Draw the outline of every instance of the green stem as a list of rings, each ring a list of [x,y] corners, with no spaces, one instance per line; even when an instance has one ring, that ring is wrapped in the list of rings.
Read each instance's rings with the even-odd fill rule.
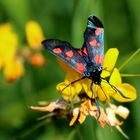
[[[119,68],[120,71],[129,61],[131,61],[134,57],[135,56],[140,52],[140,48],[128,58]]]

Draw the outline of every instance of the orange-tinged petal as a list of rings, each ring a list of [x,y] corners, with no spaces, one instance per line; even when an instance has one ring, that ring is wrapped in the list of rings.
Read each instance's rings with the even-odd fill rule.
[[[105,125],[108,124],[110,126],[111,125],[108,119],[106,113],[105,115],[104,109],[100,107],[101,113],[101,115],[98,121],[103,129],[104,127],[105,129]],[[97,116],[96,119],[98,118]]]
[[[69,81],[67,82],[71,83],[81,78],[83,76],[78,73],[74,71],[72,72],[68,72],[66,76],[65,81]],[[80,83],[82,82],[80,81],[79,81],[74,84]]]
[[[26,32],[27,40],[29,44],[32,49],[36,49],[40,48],[41,44],[41,41],[44,40],[44,36],[41,28],[39,24],[35,21],[29,21],[26,25]]]
[[[135,100],[137,97],[136,90],[132,85],[125,83],[124,83],[119,86],[116,87],[122,92],[124,96],[128,97],[129,98],[125,98],[121,96],[118,92],[113,94],[112,97],[116,100],[120,102],[129,102]]]
[[[73,111],[73,117],[69,124],[69,126],[72,126],[76,121],[79,115],[79,108],[75,108]]]
[[[82,112],[80,112],[80,115],[78,120],[80,123],[81,124],[85,121],[86,117],[86,114]]]
[[[30,55],[29,61],[31,64],[37,67],[41,67],[45,65],[45,60],[44,56],[40,53],[37,53],[35,54],[31,56]]]
[[[67,63],[61,60],[62,59],[57,58],[57,60],[59,64],[63,71],[64,69],[64,72],[71,73],[76,73],[76,71],[67,64],[65,64]]]
[[[115,67],[111,75],[110,80],[109,79],[110,84],[115,85],[113,86],[121,84],[122,82],[121,76],[118,69],[116,68]]]
[[[104,66],[103,66],[105,70],[109,71],[113,71],[112,70],[114,67],[116,63],[119,53],[118,49],[116,48],[112,48],[108,50],[105,55],[104,60]]]
[[[98,88],[97,93],[97,97],[98,95],[99,100],[103,102],[104,100],[105,102],[107,98],[106,97],[102,90]]]
[[[69,126],[75,125],[74,124],[76,121],[79,115],[80,114],[75,114],[77,115],[74,115],[69,124]]]
[[[55,102],[51,102],[49,105],[45,106],[31,106],[30,108],[33,110],[47,112],[45,111],[49,112],[52,112],[56,109],[66,109],[66,107],[65,102],[61,101],[57,102],[59,101],[53,101]]]

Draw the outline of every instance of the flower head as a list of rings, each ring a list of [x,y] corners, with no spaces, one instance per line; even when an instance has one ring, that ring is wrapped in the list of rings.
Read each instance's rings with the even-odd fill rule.
[[[1,68],[4,72],[5,77],[6,81],[10,82],[11,81],[15,80],[22,76],[24,73],[24,68],[22,62],[17,55],[18,40],[18,36],[17,35],[13,30],[13,29],[12,25],[7,23],[8,24],[4,24],[0,25],[0,70]]]
[[[41,41],[44,40],[44,36],[41,28],[39,24],[35,21],[29,21],[26,25],[26,32],[27,40],[29,44],[29,45],[32,49],[36,49],[40,48],[41,44]]]

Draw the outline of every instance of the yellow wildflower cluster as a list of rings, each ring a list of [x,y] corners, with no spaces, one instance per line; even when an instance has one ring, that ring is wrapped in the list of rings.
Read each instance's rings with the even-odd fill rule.
[[[17,53],[16,55],[17,51],[18,43],[18,38],[17,33],[16,35],[13,31],[13,28],[11,24],[2,24],[4,25],[0,25],[0,69],[3,69],[6,80],[7,81],[11,81],[17,79],[24,74],[24,70],[21,59],[18,59],[17,57]]]
[[[0,70],[2,70],[4,74],[4,76],[7,82],[10,82],[14,80],[18,79],[24,74],[25,70],[23,65],[23,61],[26,59],[27,60],[32,64],[36,66],[41,66],[45,64],[45,60],[43,56],[38,50],[41,45],[40,41],[41,42],[44,39],[43,34],[41,28],[37,22],[33,21],[29,21],[26,25],[25,29],[26,31],[26,35],[27,41],[29,45],[28,49],[27,50],[29,51],[25,51],[26,49],[26,47],[20,47],[20,49],[18,48],[19,46],[19,42],[20,38],[17,33],[14,32],[14,30],[13,26],[9,23],[1,24],[0,27]],[[29,48],[31,48],[37,51],[38,52],[35,52],[30,49]]]

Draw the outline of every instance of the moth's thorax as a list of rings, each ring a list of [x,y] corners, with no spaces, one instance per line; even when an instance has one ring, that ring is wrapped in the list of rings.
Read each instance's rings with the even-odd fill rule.
[[[101,78],[102,66],[98,66],[93,69],[90,67],[89,66],[88,71],[85,75],[86,77],[92,80],[95,84],[100,85],[101,81]]]
[[[101,81],[101,75],[102,69],[95,69],[91,74],[91,78],[95,84],[96,84],[100,85]]]

